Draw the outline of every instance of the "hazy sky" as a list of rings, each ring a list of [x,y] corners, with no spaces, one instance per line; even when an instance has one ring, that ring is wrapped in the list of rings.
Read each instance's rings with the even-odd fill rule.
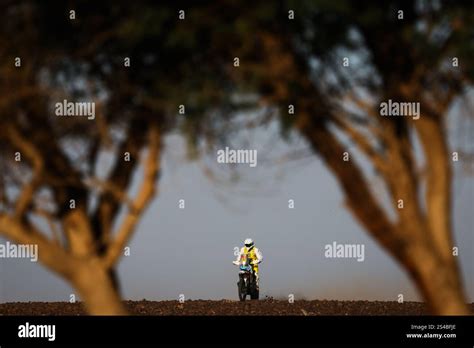
[[[289,162],[281,172],[281,165],[258,163],[257,170],[243,166],[240,171],[245,180],[232,187],[216,189],[215,184],[205,176],[200,162],[188,162],[184,160],[184,147],[182,139],[178,135],[167,136],[163,168],[158,195],[143,217],[131,244],[131,255],[121,259],[119,272],[125,298],[157,300],[176,299],[181,293],[188,299],[237,299],[237,268],[232,264],[234,247],[240,247],[247,236],[253,238],[263,254],[264,260],[261,266],[261,296],[286,297],[293,293],[296,298],[317,299],[343,299],[396,300],[398,294],[404,294],[405,300],[419,299],[413,286],[398,265],[375,244],[365,231],[359,227],[343,204],[343,197],[335,180],[317,157],[311,157],[302,162]],[[66,283],[37,264],[25,259],[0,259],[0,301],[67,301],[74,291]],[[455,236],[460,249],[460,260],[470,301],[474,300],[473,224],[474,186],[472,177],[456,180],[455,185]],[[365,245],[365,259],[362,263],[352,259],[329,259],[324,257],[324,246],[335,241],[341,243],[361,243]],[[271,145],[283,153],[290,150],[280,141]],[[267,148],[256,146],[261,161]],[[178,199],[185,199],[186,209],[178,209]],[[288,199],[295,199],[295,210],[288,209]]]

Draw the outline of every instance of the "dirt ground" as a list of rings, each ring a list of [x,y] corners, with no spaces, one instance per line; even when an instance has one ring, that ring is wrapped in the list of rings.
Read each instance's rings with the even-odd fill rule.
[[[243,302],[228,300],[188,300],[181,304],[177,301],[125,301],[126,306],[131,314],[136,315],[269,315],[392,315],[425,315],[429,314],[424,304],[417,302],[405,302],[401,304],[397,302],[373,301],[360,301],[298,300],[293,303],[283,300],[277,300],[269,298],[257,301],[247,301]],[[80,303],[56,302],[23,302],[19,303],[8,303],[0,304],[0,315],[84,315],[85,311]],[[474,303],[469,306],[474,314]]]

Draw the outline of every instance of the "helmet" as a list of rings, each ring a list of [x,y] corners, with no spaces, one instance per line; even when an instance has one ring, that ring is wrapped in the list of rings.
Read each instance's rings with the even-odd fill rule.
[[[253,240],[249,238],[247,238],[244,242],[245,246],[248,247],[252,247],[254,244]]]

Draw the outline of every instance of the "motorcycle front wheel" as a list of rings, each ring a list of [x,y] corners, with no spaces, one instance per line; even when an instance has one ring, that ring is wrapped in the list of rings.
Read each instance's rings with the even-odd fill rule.
[[[238,284],[237,282],[238,288],[238,293],[240,302],[241,301],[245,301],[247,293],[246,288],[245,282],[244,281],[242,277],[240,277]]]

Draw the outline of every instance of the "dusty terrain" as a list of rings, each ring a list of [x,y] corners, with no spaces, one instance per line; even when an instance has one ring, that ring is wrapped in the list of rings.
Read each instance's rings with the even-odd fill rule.
[[[429,314],[424,304],[417,302],[406,302],[401,305],[397,302],[375,301],[360,301],[298,300],[293,303],[287,301],[269,298],[258,301],[249,301],[241,302],[229,300],[188,300],[182,304],[177,301],[124,301],[131,314],[138,315],[409,315],[424,315]],[[85,313],[80,303],[54,302],[33,302],[9,303],[0,304],[0,315],[84,315]],[[474,304],[470,304],[471,308],[474,314]]]

